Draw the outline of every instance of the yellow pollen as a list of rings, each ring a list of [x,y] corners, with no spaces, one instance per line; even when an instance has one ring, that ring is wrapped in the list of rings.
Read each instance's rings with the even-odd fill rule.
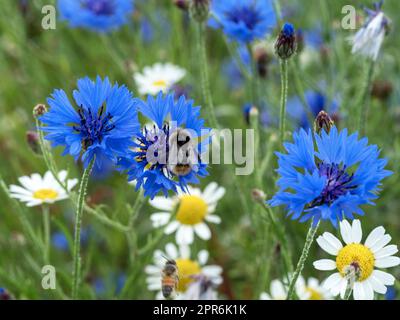
[[[166,81],[164,80],[157,80],[153,82],[154,87],[155,86],[162,87],[166,87],[167,85]]]
[[[180,199],[176,216],[176,219],[183,224],[190,225],[195,225],[199,223],[203,220],[207,213],[208,207],[205,201],[201,198],[197,196],[191,195],[183,195]]]
[[[189,259],[178,258],[176,261],[178,270],[179,280],[177,290],[179,292],[185,292],[189,284],[193,281],[192,276],[199,274],[201,271],[201,269],[198,263]]]
[[[352,243],[352,244],[347,245],[340,250],[336,258],[336,262],[337,268],[341,275],[345,277],[345,268],[352,264],[357,264],[360,269],[360,275],[357,281],[363,281],[367,279],[372,274],[374,266],[375,259],[373,254],[370,249],[363,245],[359,244]]]
[[[310,296],[308,300],[323,300],[322,294],[316,290],[312,288],[308,287],[307,286],[306,290],[309,294],[310,292]]]
[[[33,197],[37,199],[44,200],[55,200],[58,196],[58,192],[52,189],[42,189],[38,190],[33,193]]]

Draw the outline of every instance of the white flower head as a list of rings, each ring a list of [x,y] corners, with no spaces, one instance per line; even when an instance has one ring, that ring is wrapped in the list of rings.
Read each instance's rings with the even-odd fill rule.
[[[42,178],[39,173],[35,173],[30,176],[23,176],[18,179],[21,185],[22,186],[14,185],[10,185],[10,196],[17,199],[22,202],[26,203],[27,207],[37,206],[46,203],[50,204],[68,198],[68,194],[64,189],[57,181],[51,172],[47,171]],[[78,179],[71,179],[67,180],[67,171],[63,170],[58,173],[58,178],[62,183],[66,185],[68,192],[78,183]]]
[[[191,244],[194,240],[194,234],[204,240],[209,240],[211,237],[211,232],[206,222],[218,224],[221,222],[221,218],[213,213],[219,200],[225,195],[225,189],[212,182],[202,192],[199,188],[188,187],[188,193],[180,192],[175,196],[171,198],[167,198],[160,196],[149,201],[151,205],[161,211],[151,215],[151,219],[155,228],[166,226],[165,233],[170,234],[176,232],[176,242],[179,244]]]
[[[340,232],[345,245],[331,233],[327,232],[317,238],[317,242],[322,249],[331,255],[336,256],[336,260],[326,259],[319,260],[314,262],[314,267],[319,270],[329,271],[335,269],[338,271],[330,276],[324,281],[323,286],[335,296],[340,295],[343,300],[347,289],[353,288],[353,295],[355,300],[372,300],[375,292],[382,294],[386,294],[387,286],[394,285],[395,279],[391,274],[374,268],[387,268],[396,266],[400,264],[400,257],[392,256],[399,251],[396,245],[387,245],[391,240],[391,236],[385,233],[385,229],[381,226],[374,229],[367,238],[364,244],[361,244],[362,236],[361,224],[359,220],[354,220],[351,226],[348,221],[344,220],[340,223]]]
[[[186,74],[186,70],[170,63],[157,63],[152,66],[148,66],[144,68],[142,73],[137,72],[133,76],[137,86],[140,94],[143,95],[147,94],[154,95],[158,94],[160,91],[167,92],[175,84],[181,80]]]
[[[385,36],[387,28],[389,21],[388,19],[381,10],[382,3],[380,3],[375,5],[375,11],[373,10],[366,9],[369,16],[368,20],[365,24],[354,36],[350,38],[350,42],[352,45],[352,53],[358,53],[371,59],[376,61]]]
[[[318,280],[314,278],[310,278],[306,281],[302,276],[299,276],[295,286],[295,290],[297,297],[301,300],[327,300],[331,299],[330,293],[324,288],[320,284]],[[260,298],[262,300],[286,300],[287,298],[289,283],[289,281],[284,282],[280,280],[276,279],[271,281],[269,294],[265,292],[261,293]],[[291,277],[289,275],[288,279]]]
[[[211,286],[214,288],[222,283],[222,268],[217,265],[206,265],[209,257],[208,251],[204,250],[200,251],[195,259],[191,258],[190,246],[182,245],[178,247],[171,243],[168,243],[165,248],[165,252],[158,250],[154,251],[153,260],[154,264],[145,267],[145,271],[147,275],[147,279],[146,279],[148,290],[153,291],[158,291],[156,298],[159,299],[164,299],[161,290],[161,282],[162,278],[161,273],[166,261],[166,258],[175,260],[177,265],[179,281],[177,288],[177,299],[193,299],[193,289],[189,290],[190,286],[201,277],[203,277],[211,282]]]

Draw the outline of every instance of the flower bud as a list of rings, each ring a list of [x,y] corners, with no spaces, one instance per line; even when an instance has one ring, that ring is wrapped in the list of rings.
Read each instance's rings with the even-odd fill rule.
[[[263,203],[265,202],[267,197],[265,193],[262,190],[258,189],[254,189],[251,191],[251,195],[254,201],[256,202]]]
[[[36,119],[37,118],[43,115],[47,112],[47,109],[45,105],[43,104],[39,104],[35,106],[33,110],[33,115]]]
[[[0,301],[3,300],[13,300],[13,298],[9,292],[5,289],[4,288],[0,288]]]
[[[254,58],[257,64],[257,69],[258,73],[261,78],[266,78],[268,73],[268,65],[271,60],[271,58],[266,49],[262,47],[257,47],[254,52]]]
[[[289,59],[292,55],[296,53],[297,48],[297,44],[294,26],[293,25],[289,23],[285,23],[275,43],[275,52],[281,59],[285,60]]]
[[[191,0],[190,2],[190,6],[189,6],[191,17],[198,22],[204,22],[208,19],[210,8],[210,0]]]
[[[314,125],[314,131],[319,134],[323,129],[326,133],[329,133],[334,123],[330,116],[324,111],[320,111],[315,120]]]
[[[173,0],[174,5],[178,8],[184,11],[187,11],[189,7],[189,0]]]
[[[31,150],[36,154],[41,154],[39,140],[39,136],[37,132],[33,131],[27,131],[26,134],[26,141]]]
[[[384,101],[388,99],[392,93],[393,91],[393,86],[391,82],[386,80],[382,80],[380,81],[376,81],[373,83],[371,95],[376,98],[382,101]]]

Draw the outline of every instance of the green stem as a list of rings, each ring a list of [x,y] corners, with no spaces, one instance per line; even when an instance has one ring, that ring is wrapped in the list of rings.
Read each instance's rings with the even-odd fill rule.
[[[81,265],[80,249],[81,243],[81,227],[83,211],[86,195],[89,178],[95,161],[95,159],[93,159],[83,173],[80,183],[75,220],[74,242],[73,249],[73,271],[72,275],[73,279],[72,292],[72,299],[77,299],[78,295],[80,279]]]
[[[279,125],[280,133],[280,140],[281,144],[283,143],[285,135],[286,115],[286,106],[288,90],[288,75],[287,64],[287,60],[280,60],[281,83],[281,93],[280,114],[280,127]]]
[[[348,288],[346,291],[345,296],[343,300],[350,300],[351,295],[353,291],[351,288]]]
[[[50,213],[49,208],[47,205],[43,205],[42,208],[43,220],[44,240],[44,248],[43,252],[44,256],[44,261],[47,265],[50,261]]]
[[[368,68],[368,72],[365,85],[360,104],[359,105],[359,117],[358,128],[361,135],[365,135],[366,133],[367,118],[369,109],[371,93],[373,76],[375,67],[375,62],[376,61],[372,60],[371,61]]]
[[[145,199],[143,189],[140,189],[140,191],[138,194],[132,209],[128,225],[128,230],[129,230],[126,234],[128,246],[130,254],[130,258],[131,264],[133,264],[138,254],[137,245],[137,237],[136,233],[134,229],[134,224],[143,205]]]
[[[200,61],[199,65],[201,69],[201,84],[203,97],[205,100],[208,114],[209,114],[211,125],[214,128],[219,128],[218,122],[216,117],[215,112],[214,106],[211,94],[209,78],[208,66],[209,66],[207,59],[206,44],[205,31],[205,27],[204,23],[197,23],[197,48]]]
[[[307,234],[306,241],[299,260],[293,275],[290,282],[289,286],[287,299],[292,300],[293,298],[295,285],[303,269],[309,253],[310,249],[315,237],[317,230],[319,226],[320,222],[319,221],[315,227],[313,227],[313,220]]]
[[[271,208],[266,203],[261,203],[262,206],[267,214],[268,218],[271,224],[273,232],[274,232],[277,239],[281,245],[281,250],[283,258],[283,262],[286,270],[286,274],[293,272],[293,267],[291,255],[286,233],[284,228],[282,224],[277,221],[274,213]]]

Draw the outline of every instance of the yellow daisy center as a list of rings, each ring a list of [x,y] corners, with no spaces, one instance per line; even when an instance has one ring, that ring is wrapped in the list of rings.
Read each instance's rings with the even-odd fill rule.
[[[312,288],[308,287],[307,286],[306,291],[311,294],[310,295],[309,300],[323,300],[322,294],[318,291]]]
[[[183,224],[190,225],[195,225],[199,223],[203,220],[207,213],[208,209],[207,203],[201,198],[197,196],[191,195],[183,195],[180,199],[176,216],[176,219]]]
[[[43,200],[55,200],[58,196],[58,192],[52,189],[39,189],[33,193],[33,197],[37,199]]]
[[[373,271],[375,259],[373,254],[370,249],[365,246],[361,244],[353,244],[355,243],[344,246],[339,252],[336,258],[336,262],[337,268],[341,275],[345,276],[346,267],[351,266],[356,266],[359,270],[359,274],[358,281],[363,281],[367,279],[371,275]]]
[[[180,259],[176,259],[176,262],[178,270],[179,280],[178,284],[177,291],[181,292],[185,292],[189,284],[193,281],[192,276],[199,274],[201,271],[199,264],[195,261],[188,259],[178,258]]]
[[[153,82],[153,85],[159,87],[166,87],[167,85],[166,81],[164,80],[157,80]]]

